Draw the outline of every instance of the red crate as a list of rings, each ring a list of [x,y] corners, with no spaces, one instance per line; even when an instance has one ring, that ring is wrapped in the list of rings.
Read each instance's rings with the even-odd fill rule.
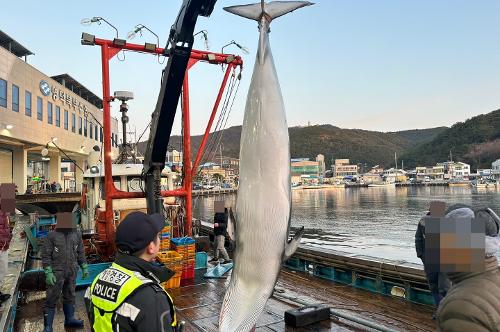
[[[194,279],[195,273],[195,262],[191,260],[186,263],[183,264],[182,270],[182,274],[181,279]]]

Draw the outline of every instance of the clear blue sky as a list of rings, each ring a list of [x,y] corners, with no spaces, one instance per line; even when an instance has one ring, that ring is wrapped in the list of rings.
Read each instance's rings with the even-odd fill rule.
[[[345,1],[320,0],[313,6],[304,8],[276,20],[271,26],[271,44],[286,106],[289,126],[329,123],[340,127],[387,131],[450,125],[478,114],[490,112],[500,107],[500,1],[441,0],[401,1],[392,0],[362,1]],[[106,25],[81,26],[80,19],[100,15],[118,27],[122,38],[140,22],[157,33],[164,47],[169,29],[178,12],[182,0],[146,1],[89,1],[29,1],[21,5],[14,1],[3,2],[0,14],[0,28],[35,53],[28,62],[49,76],[67,72],[98,95],[102,95],[99,47],[80,46],[80,35],[83,30],[104,38],[112,38],[115,32]],[[132,90],[137,98],[130,102],[130,119],[140,132],[145,127],[155,106],[163,67],[152,56],[127,53],[124,63],[114,59],[111,65],[111,90]],[[251,54],[244,57],[245,65],[241,87],[227,126],[241,124],[248,85],[251,77],[258,37],[256,23],[224,12],[222,6],[241,4],[240,0],[219,0],[211,17],[199,19],[196,31],[207,28],[212,50],[219,52],[222,45],[234,39],[251,50]],[[200,63],[190,72],[193,133],[197,134],[203,131],[223,74],[220,67]],[[139,43],[155,41],[146,31],[143,36],[132,41]],[[203,49],[203,42],[198,38],[194,48]],[[239,53],[239,49],[232,47],[225,51]],[[112,114],[118,115],[116,107]]]

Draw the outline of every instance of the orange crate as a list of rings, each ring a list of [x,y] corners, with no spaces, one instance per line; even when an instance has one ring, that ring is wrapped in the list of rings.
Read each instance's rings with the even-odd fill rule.
[[[170,248],[170,240],[168,239],[162,239],[160,242],[160,250],[169,250]]]
[[[180,286],[181,276],[176,274],[175,276],[170,279],[166,282],[162,283],[162,285],[164,289],[175,288],[179,288]]]
[[[160,251],[157,256],[157,259],[162,263],[168,266],[169,265],[180,265],[182,261],[182,256],[177,253],[177,252],[169,250],[170,251]]]

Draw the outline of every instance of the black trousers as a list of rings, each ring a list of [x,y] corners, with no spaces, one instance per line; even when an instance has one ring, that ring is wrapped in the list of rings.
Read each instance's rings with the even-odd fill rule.
[[[75,293],[77,272],[76,269],[71,269],[64,271],[54,271],[56,282],[54,286],[48,286],[46,292],[46,309],[54,309],[56,306],[58,300],[62,292],[63,300],[63,304],[68,304],[75,305]]]

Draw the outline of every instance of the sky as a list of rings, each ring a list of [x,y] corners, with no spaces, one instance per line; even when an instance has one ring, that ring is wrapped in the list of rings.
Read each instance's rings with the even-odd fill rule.
[[[330,124],[343,128],[357,128],[381,131],[393,131],[451,125],[471,117],[498,109],[500,105],[500,1],[439,0],[403,1],[399,0],[355,1],[318,0],[314,5],[295,11],[272,22],[270,40],[287,114],[288,126]],[[169,30],[180,8],[182,0],[147,1],[30,1],[23,2],[24,12],[14,0],[3,3],[0,13],[0,28],[35,54],[27,59],[29,63],[49,76],[68,73],[96,94],[102,97],[100,48],[80,45],[81,32],[86,32],[111,40],[116,34],[107,24],[84,26],[80,24],[82,19],[97,16],[103,17],[118,28],[120,37],[124,39],[136,24],[143,24],[159,35],[161,47],[165,46]],[[258,38],[257,23],[225,12],[222,7],[241,4],[240,0],[219,0],[210,18],[199,17],[195,31],[208,30],[211,51],[220,52],[223,45],[233,40],[250,49],[248,56],[234,46],[226,47],[225,52],[243,55],[244,64],[241,83],[226,127],[242,124],[246,96],[252,73]],[[124,90],[134,91],[135,99],[129,102],[130,130],[144,131],[157,100],[162,70],[166,64],[160,64],[154,56],[127,52],[123,62],[114,57],[110,65],[111,91]],[[201,134],[204,130],[223,76],[221,66],[199,63],[190,72],[190,94],[192,134]],[[129,42],[135,43],[155,42],[156,37],[146,31]],[[193,48],[204,49],[203,39],[197,37]],[[180,133],[179,112],[173,133]],[[117,102],[111,113],[119,117]]]

